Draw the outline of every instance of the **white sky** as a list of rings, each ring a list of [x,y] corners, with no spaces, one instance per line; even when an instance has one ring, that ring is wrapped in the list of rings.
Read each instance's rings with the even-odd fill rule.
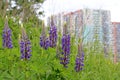
[[[45,19],[48,15],[49,16],[53,14],[56,14],[60,12],[65,12],[63,11],[68,12],[73,11],[84,8],[97,9],[101,9],[110,10],[111,12],[111,21],[113,21],[120,22],[120,0],[46,0],[43,4],[43,8],[45,12]]]

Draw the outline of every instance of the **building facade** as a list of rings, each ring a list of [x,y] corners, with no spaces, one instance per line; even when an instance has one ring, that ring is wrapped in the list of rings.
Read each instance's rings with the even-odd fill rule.
[[[112,34],[113,32],[112,36],[113,48],[114,58],[114,62],[120,61],[120,36],[119,38],[120,34],[120,22],[112,22]]]

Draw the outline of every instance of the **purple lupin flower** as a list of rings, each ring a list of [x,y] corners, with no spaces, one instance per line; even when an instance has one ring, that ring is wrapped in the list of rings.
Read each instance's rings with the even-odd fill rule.
[[[12,32],[8,25],[8,21],[6,20],[4,28],[2,37],[3,39],[3,47],[6,48],[13,48],[13,46],[11,36],[12,36],[11,32]]]
[[[84,65],[84,52],[82,50],[82,45],[78,45],[78,53],[76,57],[76,58],[75,71],[78,72],[82,70]]]
[[[23,27],[22,28],[22,34],[20,42],[20,49],[21,55],[21,59],[29,60],[31,56],[31,44],[30,40],[29,40],[27,35]]]
[[[51,48],[56,47],[57,41],[57,29],[54,23],[53,18],[52,16],[51,20],[51,24],[49,34],[50,43],[50,47],[53,47]]]
[[[44,38],[42,35],[40,38],[40,46],[44,48],[44,49],[48,49],[49,47],[49,39],[48,38]]]
[[[40,46],[44,48],[44,49],[48,49],[49,45],[49,40],[46,36],[44,25],[43,23],[42,32],[42,33],[40,37]]]
[[[70,36],[67,32],[67,26],[65,25],[64,27],[62,39],[62,51],[61,55],[62,55],[60,58],[61,62],[59,63],[63,64],[64,67],[68,67],[67,64],[69,63],[70,49]]]

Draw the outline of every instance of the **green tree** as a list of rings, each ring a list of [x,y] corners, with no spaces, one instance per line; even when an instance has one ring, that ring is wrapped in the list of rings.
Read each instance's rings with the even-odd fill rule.
[[[44,1],[45,0],[0,0],[0,14],[1,12],[0,16],[4,17],[3,18],[7,15],[8,16],[16,17],[15,18],[22,21],[23,22],[25,22],[32,21],[33,23],[37,21],[35,20],[38,20],[38,16],[44,15],[43,14],[44,11],[40,11],[39,13],[35,12],[42,7],[41,6]]]

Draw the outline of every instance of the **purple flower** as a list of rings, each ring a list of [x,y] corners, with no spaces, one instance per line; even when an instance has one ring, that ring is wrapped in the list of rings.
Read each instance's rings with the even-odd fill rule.
[[[40,46],[43,47],[44,45],[44,37],[42,36],[40,36]]]
[[[8,21],[6,21],[5,24],[2,37],[3,39],[3,47],[6,48],[13,48],[13,46],[11,36],[12,35],[11,32],[12,32],[8,25]]]
[[[44,49],[48,49],[49,45],[49,40],[46,36],[44,25],[43,25],[42,29],[42,33],[40,37],[40,46],[44,48]]]
[[[70,49],[70,35],[68,34],[63,34],[62,41],[62,51],[61,55],[62,55],[60,59],[62,61],[59,63],[63,64],[64,67],[67,67],[68,62],[69,63]]]
[[[60,59],[62,61],[59,63],[63,64],[63,66],[67,68],[68,67],[67,64],[69,63],[70,51],[70,34],[69,34],[67,29],[67,25],[65,24],[63,28],[63,32],[62,41],[62,51]]]
[[[45,49],[48,49],[49,45],[49,39],[47,37],[45,40]]]
[[[53,17],[52,19],[50,28],[49,35],[50,43],[50,47],[53,47],[51,48],[56,47],[57,41],[57,29],[53,21]]]
[[[82,70],[84,65],[84,52],[82,50],[81,46],[78,46],[78,53],[76,58],[75,71],[78,72]]]
[[[49,39],[45,37],[41,36],[40,39],[40,46],[44,48],[44,49],[48,49],[49,47]]]
[[[28,38],[28,37],[25,32],[23,28],[22,30],[22,36],[20,42],[20,49],[21,55],[21,59],[29,60],[31,56],[31,43],[29,39]]]

